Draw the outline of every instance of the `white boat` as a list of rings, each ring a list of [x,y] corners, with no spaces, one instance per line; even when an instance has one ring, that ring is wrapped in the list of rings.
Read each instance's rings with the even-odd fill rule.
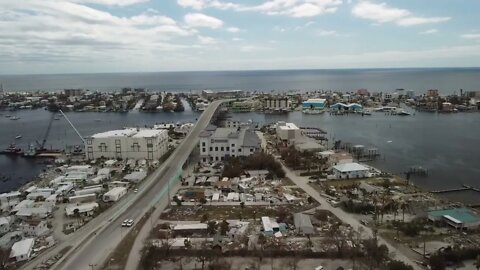
[[[402,110],[398,112],[397,115],[404,116],[409,116],[412,114],[404,110]]]
[[[14,116],[9,119],[11,120],[18,120],[21,118],[17,116]]]
[[[22,135],[18,135],[14,138],[17,139],[21,139],[22,137]]]
[[[304,112],[302,113],[306,114],[310,114],[315,115],[324,113],[324,110],[307,109],[306,109],[302,111]]]

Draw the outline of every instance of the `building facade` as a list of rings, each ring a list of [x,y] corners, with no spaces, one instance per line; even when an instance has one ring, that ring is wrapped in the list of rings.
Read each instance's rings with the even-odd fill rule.
[[[130,129],[108,131],[106,132],[95,134],[93,136],[86,138],[85,151],[87,159],[92,160],[100,158],[121,159],[131,159],[138,160],[142,159],[149,160],[159,160],[168,150],[169,139],[167,130],[141,129],[130,128]]]
[[[279,121],[276,125],[276,134],[279,139],[285,142],[292,142],[292,143],[301,138],[303,138],[303,136],[300,128],[298,127],[293,123],[288,123],[281,121]]]
[[[265,111],[289,111],[290,109],[291,102],[289,101],[288,97],[266,97],[263,102],[263,106]]]
[[[261,140],[255,132],[247,128],[219,128],[212,126],[210,126],[200,134],[200,157],[203,162],[222,161],[229,157],[248,156],[261,150]]]

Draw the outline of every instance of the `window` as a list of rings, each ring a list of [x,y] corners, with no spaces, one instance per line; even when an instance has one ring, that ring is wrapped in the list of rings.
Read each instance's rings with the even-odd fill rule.
[[[226,151],[230,151],[230,149],[227,145],[226,150]]]
[[[202,146],[206,146],[205,142],[202,142]]]
[[[231,144],[232,149],[234,146],[235,148],[235,144]]]
[[[235,149],[232,149],[232,153],[236,152],[235,151]]]
[[[224,159],[224,157],[221,157],[221,161],[225,160]]]
[[[221,150],[222,151],[224,151],[224,147],[222,145]]]
[[[215,160],[218,161],[218,157],[219,156],[215,157]]]
[[[206,148],[202,148],[202,152],[206,153],[204,152],[206,152]]]
[[[140,145],[137,143],[133,143],[131,147],[133,152],[140,152]]]
[[[254,152],[254,149],[252,148],[251,147],[250,152]]]
[[[213,151],[213,147],[211,147],[210,146],[209,151]]]
[[[91,145],[92,143],[92,139],[87,139],[87,145]]]
[[[218,147],[215,147],[215,151],[218,151]]]
[[[99,151],[102,152],[106,152],[107,151],[107,147],[105,143],[101,143],[99,146]]]
[[[116,145],[120,145],[121,144],[120,139],[116,139],[115,142]]]
[[[239,147],[238,152],[242,152],[242,149],[240,148]]]

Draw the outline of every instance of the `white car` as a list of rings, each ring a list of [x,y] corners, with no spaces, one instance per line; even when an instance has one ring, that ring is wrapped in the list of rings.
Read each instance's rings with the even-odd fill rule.
[[[133,219],[126,219],[122,222],[121,226],[124,227],[131,227],[134,223]]]
[[[324,270],[324,267],[320,265],[321,266],[318,266],[314,269],[317,270]]]
[[[138,189],[134,189],[134,191],[132,192],[137,193],[138,191]]]

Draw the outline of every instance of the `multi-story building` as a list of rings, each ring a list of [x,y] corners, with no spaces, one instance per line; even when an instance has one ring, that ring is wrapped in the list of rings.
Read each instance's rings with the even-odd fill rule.
[[[216,161],[222,161],[229,157],[248,156],[261,150],[261,141],[257,134],[251,129],[242,127],[236,128],[218,128],[214,126],[210,126],[200,134],[200,157],[203,162]]]
[[[80,96],[81,96],[86,92],[82,89],[64,89],[64,94],[69,97]]]
[[[289,143],[293,143],[297,140],[303,137],[303,135],[300,128],[298,127],[293,123],[288,123],[281,121],[276,124],[276,134],[277,136],[281,141]]]
[[[101,158],[128,159],[132,159],[137,160],[141,159],[152,160],[158,160],[168,151],[168,130],[142,129],[130,128],[128,129],[107,131],[102,133],[95,134],[90,137],[86,138],[85,149],[86,156],[89,160]]]
[[[278,112],[285,111],[289,111],[290,109],[291,103],[288,98],[289,97],[266,97],[263,101],[263,107],[265,111],[280,111]]]

